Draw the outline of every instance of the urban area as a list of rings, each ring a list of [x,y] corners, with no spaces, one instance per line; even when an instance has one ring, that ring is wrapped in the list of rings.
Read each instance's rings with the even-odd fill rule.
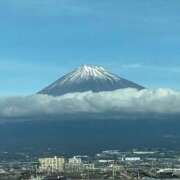
[[[180,179],[180,152],[174,151],[167,151],[166,149],[160,150],[155,149],[151,150],[147,149],[139,150],[134,149],[128,152],[124,152],[117,150],[109,150],[103,151],[97,154],[86,156],[88,155],[69,155],[55,154],[48,152],[36,155],[31,154],[27,153],[20,153],[0,152],[0,180],[54,180],[58,179],[62,180],[81,179],[90,179],[94,180],[103,179],[114,179],[127,180],[142,179],[146,180],[167,179]]]

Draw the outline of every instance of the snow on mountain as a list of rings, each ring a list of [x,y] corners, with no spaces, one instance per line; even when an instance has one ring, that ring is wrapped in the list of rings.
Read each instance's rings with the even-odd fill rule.
[[[102,67],[100,66],[88,65],[84,65],[82,66],[81,66],[77,69],[71,73],[66,77],[65,77],[63,81],[59,82],[62,84],[74,82],[78,82],[91,79],[97,79],[108,80],[112,82],[112,83],[118,81],[119,79],[120,78],[112,74],[107,71]]]
[[[62,77],[49,86],[39,92],[39,94],[45,94],[52,95],[56,96],[66,94],[66,93],[77,92],[91,91],[95,92],[106,91],[111,91],[116,89],[129,88],[135,88],[139,90],[144,88],[143,87],[139,85],[125,79],[121,78],[118,76],[108,71],[102,67],[101,66],[89,65],[83,65],[68,74],[67,74]]]

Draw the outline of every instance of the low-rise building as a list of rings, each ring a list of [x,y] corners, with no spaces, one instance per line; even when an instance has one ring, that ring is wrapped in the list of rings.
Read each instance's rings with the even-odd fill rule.
[[[66,168],[65,166],[66,171],[71,172],[78,172],[83,170],[83,164],[81,158],[74,156],[73,158],[69,158],[68,163],[66,163]]]
[[[82,162],[81,158],[74,156],[73,158],[69,158],[69,164],[81,164]]]
[[[139,157],[126,157],[122,160],[127,161],[140,161],[142,159]]]

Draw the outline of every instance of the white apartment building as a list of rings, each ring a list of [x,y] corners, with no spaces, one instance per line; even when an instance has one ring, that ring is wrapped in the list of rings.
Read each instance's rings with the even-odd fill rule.
[[[69,164],[81,164],[82,162],[81,158],[74,156],[73,158],[69,158]]]
[[[39,168],[40,172],[63,172],[64,170],[65,163],[65,159],[61,157],[56,157],[56,156],[52,158],[40,158],[39,160],[40,166]]]

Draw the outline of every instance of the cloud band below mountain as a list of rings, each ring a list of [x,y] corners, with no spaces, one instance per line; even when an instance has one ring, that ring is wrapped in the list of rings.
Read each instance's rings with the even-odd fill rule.
[[[94,93],[90,91],[81,93],[72,93],[61,96],[55,97],[44,95],[21,96],[13,97],[0,97],[0,119],[27,118],[25,117],[31,118],[40,116],[44,117],[49,116],[56,116],[86,113],[93,114],[112,114],[110,115],[117,114],[127,116],[130,114],[152,114],[171,115],[175,115],[180,114],[180,92],[169,89],[162,89],[150,90],[146,89],[139,91],[135,89],[127,88],[128,89],[114,90],[116,91]]]

